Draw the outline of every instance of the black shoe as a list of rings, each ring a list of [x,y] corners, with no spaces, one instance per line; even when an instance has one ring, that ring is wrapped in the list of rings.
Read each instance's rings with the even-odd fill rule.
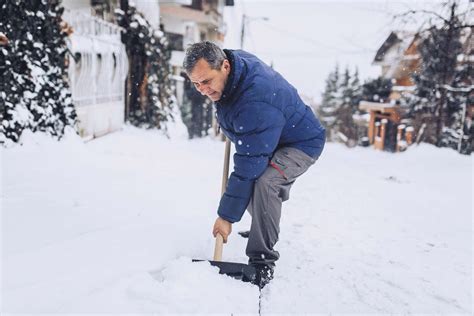
[[[242,231],[238,232],[239,235],[244,238],[249,238],[250,231]]]
[[[273,279],[274,271],[274,265],[272,264],[257,264],[253,263],[255,264],[251,264],[256,270],[256,279],[252,283],[256,285],[261,289],[262,289]]]

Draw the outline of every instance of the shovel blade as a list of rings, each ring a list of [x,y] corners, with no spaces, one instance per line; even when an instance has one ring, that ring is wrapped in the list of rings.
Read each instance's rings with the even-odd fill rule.
[[[216,261],[208,261],[211,265],[219,268],[219,273],[229,276],[241,281],[254,283],[256,279],[257,273],[256,268],[247,264],[230,262]],[[208,260],[193,259],[192,262],[202,262]]]

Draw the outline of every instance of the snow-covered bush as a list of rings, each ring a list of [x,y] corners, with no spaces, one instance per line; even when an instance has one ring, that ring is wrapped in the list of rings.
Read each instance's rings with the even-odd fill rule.
[[[130,61],[129,74],[127,82],[127,91],[128,107],[126,111],[126,120],[136,126],[148,128],[157,128],[166,130],[166,122],[173,120],[173,107],[177,106],[173,86],[171,82],[171,68],[170,64],[171,52],[167,39],[162,31],[155,29],[133,5],[129,4],[126,10],[116,10],[117,21],[125,30],[122,34],[122,40],[126,47],[128,57]]]
[[[76,126],[76,115],[67,80],[67,72],[66,61],[67,47],[65,41],[66,34],[62,30],[62,21],[61,17],[64,9],[55,1],[18,1],[3,1],[0,10],[0,32],[8,38],[8,42],[2,41],[0,48],[0,107],[0,143],[6,145],[18,141],[23,131],[28,129],[34,132],[40,131],[59,139],[63,134],[66,126]]]

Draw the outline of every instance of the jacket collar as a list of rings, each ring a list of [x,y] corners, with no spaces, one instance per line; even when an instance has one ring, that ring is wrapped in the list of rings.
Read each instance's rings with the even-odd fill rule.
[[[235,95],[235,94],[239,87],[239,84],[241,80],[243,72],[243,61],[234,50],[223,49],[229,61],[231,66],[231,70],[229,75],[222,95],[219,101],[215,102],[219,105],[222,105],[231,102]]]

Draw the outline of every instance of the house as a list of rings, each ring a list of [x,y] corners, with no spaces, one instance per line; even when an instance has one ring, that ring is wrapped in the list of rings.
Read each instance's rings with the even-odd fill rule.
[[[413,93],[415,86],[412,76],[413,73],[419,70],[420,64],[420,56],[417,49],[419,42],[419,36],[417,33],[402,31],[392,31],[377,51],[372,64],[381,66],[381,77],[392,80],[392,90],[387,101],[382,103],[375,102],[361,101],[358,108],[369,113],[368,132],[368,141],[376,150],[401,151],[413,142],[413,127],[407,126],[406,122],[402,122],[403,117],[407,110],[399,105],[397,101],[406,93]]]
[[[77,0],[63,0],[64,10],[63,19],[69,30],[69,48],[72,55],[69,59],[69,78],[73,101],[78,116],[79,130],[80,135],[86,139],[91,139],[120,129],[124,121],[124,82],[128,69],[128,62],[125,48],[120,39],[121,28],[112,22],[113,18],[113,1],[109,1],[108,10],[97,10],[102,16],[93,15],[98,7],[97,1]]]
[[[86,139],[92,139],[121,128],[127,112],[126,81],[129,68],[133,68],[128,59],[126,49],[121,40],[122,28],[117,25],[115,11],[129,2],[125,0],[63,0],[65,11],[63,17],[69,36],[69,48],[72,54],[69,58],[69,76],[72,95],[78,116],[80,135]],[[171,62],[177,97],[179,104],[183,99],[183,90],[182,63],[186,46],[192,43],[204,40],[210,40],[223,46],[226,27],[224,20],[224,6],[234,6],[234,0],[135,0],[134,5],[137,9],[155,29],[161,29],[167,36],[172,49]],[[207,111],[212,116],[212,111]]]
[[[412,78],[412,74],[419,70],[421,60],[417,48],[420,39],[417,33],[402,31],[394,32],[393,30],[378,50],[372,64],[381,66],[381,76],[384,78],[392,79],[392,92],[389,97],[390,100],[398,100],[404,92],[410,92],[414,91],[415,83]]]
[[[127,111],[126,80],[130,66],[125,46],[122,42],[121,37],[122,28],[117,25],[115,10],[133,1],[123,0],[63,0],[64,11],[63,19],[69,30],[69,48],[73,57],[69,57],[69,76],[72,95],[78,117],[80,135],[86,139],[98,137],[121,128],[124,122]],[[159,1],[136,0],[132,3],[137,9],[156,30],[160,28],[160,14]]]

